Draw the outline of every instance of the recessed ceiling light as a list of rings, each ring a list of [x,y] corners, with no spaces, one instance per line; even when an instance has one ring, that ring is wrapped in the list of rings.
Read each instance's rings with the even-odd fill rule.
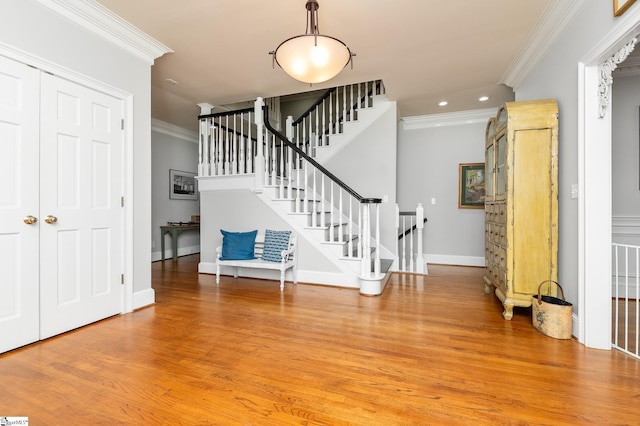
[[[165,81],[170,84],[173,85],[177,85],[178,83],[178,82],[170,78],[167,78]]]
[[[484,102],[489,100],[489,97],[487,96],[482,96],[478,99],[480,102]]]
[[[448,102],[446,101],[442,101],[437,104],[440,106],[444,106],[448,105]]]

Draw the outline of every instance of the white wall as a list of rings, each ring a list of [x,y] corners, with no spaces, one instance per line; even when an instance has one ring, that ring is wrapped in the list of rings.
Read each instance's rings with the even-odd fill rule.
[[[386,196],[387,201],[380,206],[381,244],[388,249],[391,253],[395,253],[395,247],[397,240],[395,225],[396,179],[397,174],[396,161],[397,145],[396,141],[397,125],[397,110],[396,103],[389,101],[387,106],[380,107],[389,107],[378,119],[359,134],[343,149],[336,155],[325,162],[324,166],[338,178],[364,198],[382,198]]]
[[[417,203],[422,203],[425,209],[425,216],[428,220],[424,232],[424,250],[427,263],[455,264],[477,266],[484,266],[484,209],[458,209],[459,163],[484,163],[484,137],[487,120],[498,112],[494,111],[481,110],[467,113],[465,119],[460,120],[460,114],[442,114],[402,120],[404,124],[399,127],[398,136],[398,201],[401,211],[414,210]]]
[[[132,277],[125,277],[132,280],[134,295],[133,308],[152,302],[154,297],[151,285],[150,250],[151,238],[149,225],[151,218],[150,92],[151,88],[150,67],[148,62],[99,37],[31,0],[3,0],[0,16],[0,44],[24,52],[88,78],[130,94],[133,100],[131,107],[134,122],[128,124],[126,130],[131,131],[133,175],[126,178],[133,183],[133,192],[127,202],[132,209],[133,253],[127,253],[128,262],[132,265]]]
[[[162,258],[160,232],[160,226],[165,225],[169,222],[189,222],[192,215],[198,215],[200,211],[200,205],[199,200],[188,200],[170,199],[169,194],[170,189],[169,170],[172,169],[197,173],[198,153],[198,134],[190,133],[165,123],[154,120],[152,124],[152,219],[151,223],[152,241],[152,260],[158,260]],[[179,256],[200,252],[200,236],[198,231],[188,231],[180,234],[177,242]],[[171,250],[172,244],[170,235],[165,235],[165,258],[172,256]]]

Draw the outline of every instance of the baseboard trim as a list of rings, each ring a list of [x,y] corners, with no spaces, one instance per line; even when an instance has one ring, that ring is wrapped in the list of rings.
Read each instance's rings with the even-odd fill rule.
[[[133,310],[135,310],[147,306],[151,305],[155,303],[155,290],[151,288],[152,289],[148,289],[138,292],[134,292],[133,297]]]
[[[440,264],[451,265],[468,266],[472,266],[485,267],[485,257],[465,256],[449,255],[429,254],[425,254],[424,257],[427,263]]]
[[[200,245],[195,245],[197,246],[178,247],[178,256],[184,256],[193,254],[200,253]],[[162,260],[162,254],[160,251],[152,252],[151,262]],[[168,248],[165,252],[165,260],[173,257],[172,249]]]

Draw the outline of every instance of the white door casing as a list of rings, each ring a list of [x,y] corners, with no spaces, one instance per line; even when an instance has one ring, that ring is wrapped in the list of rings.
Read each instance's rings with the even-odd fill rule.
[[[38,180],[39,173],[39,117],[37,113],[39,100],[39,71],[22,63],[0,56],[0,283],[0,353],[39,340],[39,267],[39,231],[40,221],[28,225],[23,219],[28,216],[39,219]]]
[[[123,193],[123,161],[124,133],[121,127],[124,108],[122,100],[46,73],[41,73],[40,200],[40,339],[46,338],[122,312],[123,292],[121,277],[124,272],[123,234],[124,212],[121,203]]]

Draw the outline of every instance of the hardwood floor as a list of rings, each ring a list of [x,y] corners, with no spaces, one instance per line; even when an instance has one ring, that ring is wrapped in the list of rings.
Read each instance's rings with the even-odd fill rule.
[[[430,276],[395,275],[381,297],[362,297],[355,290],[287,283],[282,294],[277,282],[223,277],[218,287],[213,276],[196,274],[198,255],[152,264],[157,304],[130,314],[114,317],[39,343],[0,355],[0,416],[28,416],[31,425],[206,425],[211,424],[234,425],[439,425],[516,425],[640,424],[640,362],[619,352],[588,349],[572,340],[556,340],[543,335],[531,326],[530,311],[516,308],[512,322],[501,319],[502,307],[495,296],[484,294],[481,268],[429,265]]]

